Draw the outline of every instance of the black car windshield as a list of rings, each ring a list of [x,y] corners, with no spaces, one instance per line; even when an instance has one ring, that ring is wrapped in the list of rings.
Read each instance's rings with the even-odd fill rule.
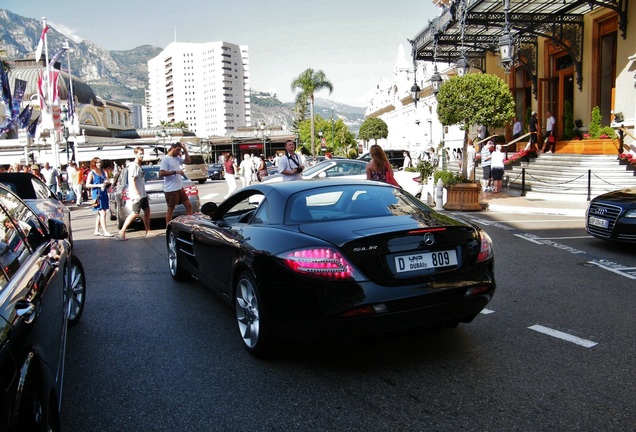
[[[432,210],[420,201],[405,194],[400,190],[384,186],[355,184],[357,185],[339,185],[309,189],[293,195],[288,199],[285,216],[285,223],[298,223],[316,221],[325,221],[342,220],[371,217],[415,215],[429,212]]]

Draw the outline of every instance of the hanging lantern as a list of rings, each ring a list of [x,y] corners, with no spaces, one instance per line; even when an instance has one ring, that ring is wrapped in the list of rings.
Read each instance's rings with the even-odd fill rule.
[[[457,62],[455,66],[457,73],[458,76],[462,77],[468,74],[470,67],[470,66],[464,55],[462,53],[462,56]]]
[[[421,89],[420,88],[415,82],[411,88],[411,96],[415,103],[418,101],[419,101],[419,97]]]
[[[516,47],[514,43],[514,40],[509,32],[506,32],[500,37],[499,42],[500,58],[502,64],[507,71],[513,65],[516,53]]]
[[[436,96],[439,92],[441,87],[442,82],[442,78],[437,69],[437,66],[435,66],[435,70],[430,79],[434,95]]]

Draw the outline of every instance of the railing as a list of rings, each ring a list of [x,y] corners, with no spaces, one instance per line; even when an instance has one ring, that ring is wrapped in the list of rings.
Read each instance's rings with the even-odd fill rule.
[[[611,183],[595,174],[593,174],[591,169],[588,169],[587,173],[587,201],[591,201],[592,181],[593,177],[606,185],[611,186],[605,190],[609,192],[613,190],[624,188],[624,185],[618,185]],[[582,174],[569,180],[558,182],[548,182],[533,176],[531,174],[527,174],[531,179],[537,183],[547,185],[553,187],[559,187],[563,188],[563,186],[570,184],[584,177],[586,174]],[[508,189],[510,184],[511,183],[517,181],[521,176],[521,196],[526,196],[526,168],[522,167],[521,173],[514,179],[508,179]]]

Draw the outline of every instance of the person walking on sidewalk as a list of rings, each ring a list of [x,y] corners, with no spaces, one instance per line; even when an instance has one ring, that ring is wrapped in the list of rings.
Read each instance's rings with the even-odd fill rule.
[[[166,226],[172,219],[175,207],[179,204],[184,204],[186,215],[192,215],[192,205],[183,187],[182,178],[184,172],[181,166],[184,163],[189,164],[191,160],[186,146],[178,142],[172,144],[168,153],[161,161],[159,175],[164,178],[164,194],[167,205],[166,216]],[[184,157],[180,157],[183,151]]]
[[[146,233],[146,237],[151,237],[150,226],[150,211],[149,202],[145,188],[145,174],[142,168],[144,155],[144,151],[142,147],[137,147],[134,149],[135,161],[129,164],[127,173],[128,181],[128,194],[132,204],[132,213],[126,219],[122,227],[117,234],[116,238],[123,241],[127,240],[126,235],[126,231],[128,227],[140,214],[143,209],[144,213],[142,219]]]
[[[555,153],[556,135],[556,120],[552,112],[548,110],[546,114],[547,114],[546,125],[546,137],[544,142],[543,151],[545,153]]]
[[[501,144],[497,144],[495,150],[492,154],[491,161],[491,173],[494,185],[494,192],[497,193],[501,192],[503,175],[504,175],[504,164],[505,154],[501,151],[502,147]]]
[[[90,163],[90,169],[86,181],[86,186],[91,192],[93,203],[92,211],[96,212],[94,236],[114,237],[106,228],[106,212],[109,208],[109,199],[107,189],[110,185],[107,173],[102,167],[102,162],[100,158],[94,157]],[[99,231],[101,227],[102,232]]]
[[[481,154],[481,161],[483,173],[482,180],[482,186],[485,192],[491,191],[491,184],[492,180],[491,173],[491,162],[493,142],[494,141],[490,140],[482,147]]]
[[[533,111],[530,119],[528,125],[530,134],[530,140],[524,150],[537,151],[537,155],[540,151],[540,147],[539,149],[537,142],[538,138],[537,133],[538,135],[538,124],[537,115],[536,111]]]

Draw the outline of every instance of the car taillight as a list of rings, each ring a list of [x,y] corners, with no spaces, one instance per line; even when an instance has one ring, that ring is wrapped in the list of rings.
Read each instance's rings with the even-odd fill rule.
[[[482,231],[480,233],[480,250],[477,258],[477,262],[482,262],[489,259],[493,257],[493,251],[492,240],[486,232]]]
[[[194,196],[198,195],[198,188],[195,186],[190,186],[184,188],[187,195],[190,196]]]
[[[284,253],[278,256],[286,266],[294,272],[320,279],[335,281],[356,279],[357,273],[355,269],[342,254],[331,248],[314,248],[312,249],[300,249]]]

